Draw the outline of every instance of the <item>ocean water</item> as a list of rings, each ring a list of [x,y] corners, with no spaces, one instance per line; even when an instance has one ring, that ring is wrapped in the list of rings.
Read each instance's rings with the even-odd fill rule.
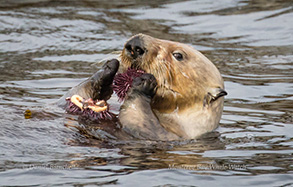
[[[0,0],[0,186],[95,186],[99,185],[138,186],[293,186],[293,23],[293,1],[256,0],[228,0],[218,1],[208,0],[186,1],[106,1],[86,0],[60,1],[40,0],[6,1]],[[224,110],[219,128],[197,140],[181,142],[158,142],[142,141],[124,142],[120,141],[112,142],[99,140],[91,134],[82,130],[82,124],[76,117],[65,115],[63,110],[50,105],[61,97],[69,89],[93,74],[101,67],[101,60],[109,57],[110,52],[121,50],[126,40],[136,33],[144,33],[158,38],[177,41],[191,45],[206,56],[218,67],[225,81],[225,88],[229,94],[225,99]],[[37,112],[29,119],[25,119],[24,112],[28,109]]]

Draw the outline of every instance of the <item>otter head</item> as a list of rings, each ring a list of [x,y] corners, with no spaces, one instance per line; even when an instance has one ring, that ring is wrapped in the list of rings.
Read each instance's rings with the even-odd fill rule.
[[[181,112],[191,107],[204,107],[207,94],[213,95],[217,94],[218,90],[223,89],[223,81],[219,72],[215,66],[202,54],[190,46],[182,43],[158,39],[144,34],[138,34],[128,40],[125,45],[121,55],[121,65],[122,71],[126,71],[129,67],[139,69],[151,74],[156,78],[158,86],[156,94],[152,101],[152,108],[162,113]]]

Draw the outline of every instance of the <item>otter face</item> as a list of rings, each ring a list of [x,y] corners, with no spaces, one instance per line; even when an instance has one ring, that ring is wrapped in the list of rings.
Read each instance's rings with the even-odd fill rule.
[[[202,107],[205,96],[212,88],[223,88],[223,82],[220,74],[215,66],[204,56],[199,52],[188,45],[171,41],[157,39],[147,35],[138,34],[128,40],[125,45],[121,55],[121,67],[124,72],[128,67],[139,69],[151,74],[156,78],[158,86],[156,94],[154,98],[152,107],[160,112],[167,113],[174,111],[182,111],[193,106]]]

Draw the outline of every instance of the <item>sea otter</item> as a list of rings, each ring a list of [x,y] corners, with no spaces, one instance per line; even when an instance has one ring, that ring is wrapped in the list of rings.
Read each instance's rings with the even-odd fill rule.
[[[224,88],[223,79],[214,64],[198,51],[188,45],[176,42],[158,39],[144,34],[139,34],[130,38],[126,43],[121,54],[121,58],[120,62],[114,59],[106,63],[103,68],[86,81],[75,87],[62,98],[60,103],[64,105],[65,98],[77,94],[87,99],[90,98],[106,100],[109,99],[112,93],[112,83],[117,71],[124,73],[129,68],[141,70],[146,73],[140,77],[135,78],[132,83],[132,87],[127,93],[126,99],[121,107],[118,117],[123,131],[128,133],[137,138],[159,140],[193,139],[218,127],[223,108],[223,96],[228,95]]]

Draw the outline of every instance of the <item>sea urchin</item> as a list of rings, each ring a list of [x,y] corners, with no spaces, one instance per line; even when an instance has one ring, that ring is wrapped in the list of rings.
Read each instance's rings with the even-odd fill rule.
[[[109,111],[109,107],[107,103],[103,100],[98,100],[94,101],[92,98],[86,99],[85,99],[78,95],[73,95],[73,96],[66,98],[67,102],[66,112],[73,114],[81,115],[81,116],[95,120],[108,120],[112,119],[114,115],[110,112]],[[130,68],[124,73],[117,73],[113,81],[113,90],[117,95],[119,97],[119,101],[121,102],[125,99],[127,92],[131,87],[134,78],[139,77],[145,73],[143,70],[132,69]]]
[[[73,114],[77,114],[82,116],[88,118],[96,120],[109,120],[113,118],[113,114],[109,112],[109,107],[105,101],[104,100],[100,100],[94,101],[90,98],[86,100],[80,96],[78,95],[73,95],[72,97],[66,98],[66,99],[68,103],[66,109],[67,112]]]
[[[126,96],[128,90],[130,89],[134,78],[139,77],[145,73],[143,70],[140,70],[128,68],[128,70],[124,73],[118,73],[115,77],[113,83],[113,89],[115,93],[116,93],[119,98],[119,100],[120,102],[124,100]]]

